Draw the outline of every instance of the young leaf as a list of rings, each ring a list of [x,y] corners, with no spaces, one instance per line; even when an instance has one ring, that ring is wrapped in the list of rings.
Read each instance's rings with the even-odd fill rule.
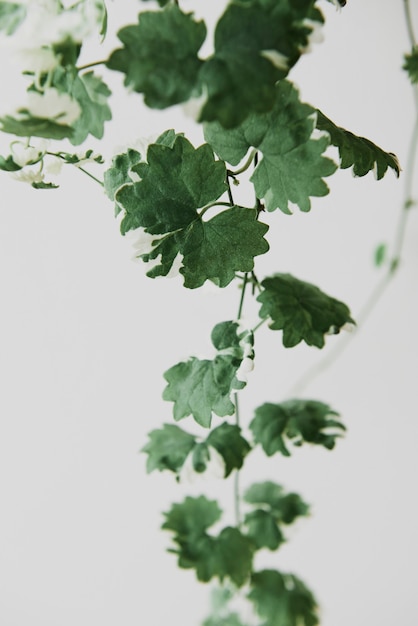
[[[164,424],[162,429],[157,429],[150,432],[148,436],[150,440],[142,449],[148,456],[146,467],[148,473],[157,469],[161,471],[167,469],[172,471],[178,473],[182,467],[188,455],[195,446],[195,437],[175,425],[168,424]]]
[[[259,314],[262,319],[269,318],[270,322],[269,327],[274,330],[283,330],[283,347],[294,347],[303,340],[306,344],[322,348],[325,344],[324,336],[328,333],[337,334],[345,324],[354,323],[350,315],[349,308],[343,303],[325,294],[317,287],[309,283],[303,282],[288,274],[277,274],[262,281],[263,290],[257,298],[262,304]]]
[[[275,101],[275,86],[278,80],[283,79],[299,58],[303,49],[306,48],[315,22],[324,22],[321,13],[313,7],[314,2],[310,0],[300,0],[294,3],[287,0],[248,0],[238,3],[230,3],[217,25],[215,33],[215,53],[203,66],[200,77],[207,90],[207,100],[201,112],[200,121],[217,121],[225,128],[238,127],[251,113],[261,113],[271,110]]]
[[[167,142],[149,145],[147,156],[148,163],[140,163],[133,169],[142,177],[139,182],[123,186],[116,192],[116,201],[126,211],[120,227],[123,234],[132,229],[143,228],[146,233],[159,236],[153,240],[150,252],[140,255],[145,263],[158,258],[159,263],[148,272],[149,277],[167,275],[177,255],[182,255],[181,273],[184,277],[184,285],[189,288],[198,288],[208,279],[223,288],[232,281],[237,271],[252,271],[254,264],[254,256],[265,253],[269,248],[264,236],[268,227],[258,221],[256,210],[239,207],[233,207],[216,215],[208,221],[203,220],[197,209],[214,202],[227,190],[225,162],[215,161],[212,149],[207,143],[196,149],[180,134],[173,139],[167,136]]]
[[[183,13],[176,4],[170,4],[163,11],[143,12],[139,15],[139,24],[124,27],[119,31],[118,36],[124,47],[113,52],[107,62],[107,68],[125,73],[125,84],[138,92],[143,93],[145,102],[149,107],[161,109],[188,100],[196,89],[198,75],[202,62],[198,57],[198,52],[206,36],[206,28],[204,22],[193,21],[192,15]]]
[[[410,80],[412,84],[418,83],[418,47],[414,47],[411,53],[404,56],[405,62],[403,68],[408,74]]]
[[[254,418],[249,425],[254,437],[255,442],[261,444],[265,452],[269,457],[278,452],[286,456],[290,456],[288,442],[300,447],[304,442],[323,446],[330,450],[335,446],[336,440],[345,431],[345,427],[338,418],[339,414],[322,402],[311,400],[290,400],[279,404],[265,403],[256,409]]]
[[[380,243],[376,248],[374,252],[374,262],[376,267],[381,267],[384,263],[386,261],[387,253],[387,245],[384,243]]]
[[[6,158],[0,156],[0,170],[6,171],[9,172],[13,172],[18,171],[22,169],[22,166],[18,165],[13,159],[14,158],[10,155]]]
[[[253,574],[251,578],[251,590],[247,597],[253,602],[258,615],[264,619],[263,626],[315,626],[319,623],[317,603],[312,593],[299,578],[290,574],[283,574],[275,570],[263,570]]]
[[[206,444],[212,446],[220,453],[224,460],[225,464],[225,477],[229,476],[233,469],[240,469],[243,464],[245,456],[247,455],[251,448],[248,442],[241,436],[241,430],[238,426],[225,423],[212,430],[206,440]]]
[[[214,326],[211,337],[212,342],[218,353],[213,360],[200,360],[194,357],[185,362],[178,363],[165,372],[164,377],[168,383],[163,393],[163,399],[174,402],[173,414],[176,421],[190,415],[203,427],[211,427],[212,412],[221,417],[234,414],[235,408],[230,396],[233,390],[241,389],[245,386],[244,382],[237,380],[236,373],[245,355],[247,342],[252,342],[252,334],[247,332],[238,334],[238,326],[237,322],[227,321]],[[218,433],[209,444],[215,447],[222,447]],[[243,442],[238,442],[234,434],[236,444],[243,452],[244,446]],[[233,460],[230,456],[225,460],[229,468]]]
[[[13,35],[17,29],[24,20],[26,16],[26,7],[20,3],[8,2],[0,2],[0,32],[4,32],[7,36]]]
[[[391,167],[398,177],[400,173],[400,167],[397,157],[392,153],[386,152],[366,138],[360,137],[342,128],[337,126],[320,111],[317,109],[317,119],[316,126],[319,130],[328,132],[330,138],[331,144],[338,147],[340,158],[340,166],[342,170],[353,166],[353,174],[360,177],[375,169],[377,179],[380,180],[385,174],[388,168]]]
[[[272,211],[278,208],[285,213],[290,214],[289,202],[297,204],[302,211],[309,211],[311,206],[310,196],[325,196],[329,190],[322,178],[331,175],[337,168],[332,161],[322,155],[329,143],[325,137],[318,139],[310,139],[315,125],[314,116],[315,111],[311,106],[300,102],[297,91],[289,81],[280,81],[274,91],[274,106],[270,112],[262,114],[253,114],[236,129],[226,130],[218,123],[205,125],[205,137],[219,156],[234,165],[241,161],[251,146],[262,152],[263,156],[251,178],[258,198],[264,200],[267,210]]]

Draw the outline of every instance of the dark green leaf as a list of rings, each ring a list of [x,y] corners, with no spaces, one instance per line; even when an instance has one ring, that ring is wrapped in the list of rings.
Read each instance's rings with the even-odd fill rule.
[[[317,603],[311,591],[306,587],[302,581],[292,574],[283,574],[274,570],[263,570],[253,574],[251,578],[251,590],[248,595],[260,617],[266,620],[262,626],[315,626],[319,623]]]
[[[11,2],[0,2],[0,32],[3,32],[7,35],[12,35],[24,20],[26,16],[26,8],[24,5]]]
[[[151,277],[167,275],[171,269],[177,255],[181,255],[181,271],[186,288],[198,288],[208,279],[223,288],[232,281],[237,271],[252,271],[254,264],[254,256],[268,251],[268,245],[264,238],[268,226],[257,221],[256,210],[233,207],[216,215],[206,222],[197,210],[213,203],[227,190],[226,180],[226,168],[224,162],[215,161],[212,149],[207,143],[196,149],[183,136],[169,134],[161,138],[160,143],[149,146],[147,155],[148,163],[141,163],[132,168],[142,178],[139,182],[123,186],[116,192],[116,202],[126,211],[120,228],[123,234],[132,229],[144,228],[146,233],[159,236],[152,243],[150,252],[140,255],[145,262],[158,259],[158,264],[147,273]]]
[[[415,47],[410,54],[406,54],[404,57],[405,61],[403,68],[408,74],[410,80],[412,84],[418,83],[418,47]]]
[[[299,280],[288,274],[277,274],[262,281],[263,290],[257,298],[262,304],[259,315],[262,319],[269,318],[270,322],[269,327],[274,330],[283,330],[283,344],[286,348],[295,346],[303,340],[308,344],[321,348],[325,345],[325,334],[337,334],[346,323],[354,323],[350,315],[349,308],[343,303],[325,294],[316,286]]]
[[[196,89],[198,73],[202,63],[198,57],[198,52],[206,36],[206,28],[204,22],[195,22],[190,14],[185,14],[174,4],[170,4],[162,11],[142,12],[139,17],[139,24],[123,27],[117,35],[124,45],[122,49],[114,51],[107,62],[107,67],[124,73],[126,85],[143,94],[146,105],[155,108],[164,108],[188,100]]]
[[[290,400],[279,404],[266,403],[256,409],[254,418],[250,424],[250,428],[256,442],[261,444],[265,452],[269,456],[279,452],[285,456],[291,456],[285,442],[291,442],[298,447],[305,442],[323,446],[328,449],[333,449],[337,438],[341,436],[345,427],[338,418],[339,414],[324,403],[312,400]]]
[[[195,445],[195,437],[175,425],[168,424],[164,424],[162,429],[158,429],[154,430],[149,433],[149,442],[141,450],[148,455],[146,467],[148,473],[157,469],[161,471],[167,469],[172,471],[178,473],[182,467],[188,455]]]
[[[231,2],[217,24],[215,34],[215,53],[204,65],[201,72],[201,79],[207,88],[208,97],[201,113],[201,121],[218,121],[226,128],[232,128],[243,122],[250,114],[269,111],[275,103],[275,85],[279,79],[283,79],[299,58],[303,49],[307,46],[312,29],[312,22],[305,19],[323,22],[321,12],[313,8],[314,0],[300,0],[296,3],[289,0],[248,0],[243,2]]]
[[[238,326],[236,322],[229,321],[216,325],[212,333],[212,342],[216,349],[219,344],[223,346],[213,360],[200,360],[194,357],[185,362],[178,363],[165,372],[164,377],[168,383],[163,393],[163,399],[174,402],[173,414],[176,421],[188,416],[192,415],[196,422],[205,427],[210,427],[213,412],[220,417],[233,414],[235,409],[231,396],[232,391],[244,387],[245,383],[235,377],[248,348],[246,344],[252,345],[252,334],[248,332],[238,334]],[[235,436],[235,443],[243,450],[244,443],[238,443]],[[230,466],[233,458],[229,456],[225,461]],[[220,446],[219,434],[213,440]],[[227,337],[229,342],[229,348],[226,344]]]
[[[177,136],[172,146],[161,144],[153,144],[148,147],[147,162],[136,169],[142,180],[120,190],[116,199],[125,210],[126,216],[122,223],[122,234],[133,228],[144,227],[150,234],[165,234],[188,226],[198,218],[197,209],[215,200],[226,191],[226,168],[223,162],[215,161],[211,148],[206,144],[195,149],[188,140],[181,136]]]
[[[297,204],[302,211],[309,211],[311,206],[310,196],[325,196],[329,190],[322,178],[332,174],[336,168],[335,163],[322,155],[328,144],[327,138],[311,139],[315,124],[314,117],[315,110],[311,106],[300,102],[297,90],[287,81],[282,81],[275,87],[274,94],[275,100],[269,113],[251,115],[236,129],[226,130],[218,123],[205,125],[205,137],[219,156],[234,165],[241,161],[251,146],[262,152],[263,156],[251,178],[258,198],[264,200],[267,210],[271,211],[279,208],[285,213],[290,213],[289,202]]]
[[[369,140],[358,136],[336,125],[324,115],[321,111],[317,110],[317,121],[316,125],[319,130],[325,131],[329,134],[332,145],[338,147],[340,158],[340,167],[343,169],[353,166],[353,173],[357,176],[364,176],[370,171],[375,170],[377,179],[380,180],[384,175],[389,167],[393,169],[398,177],[400,173],[400,167],[397,157],[392,153],[385,152],[380,148]]]
[[[0,156],[0,170],[6,171],[9,172],[13,172],[21,170],[22,168],[21,166],[14,162],[13,158],[10,154],[7,158]]]
[[[207,444],[204,441],[203,443],[199,443],[194,447],[193,452],[192,458],[193,468],[195,472],[202,473],[206,470],[208,463],[210,459],[210,452]]]
[[[53,184],[54,183],[40,182],[32,182],[31,186],[36,189],[43,189],[41,190],[50,189],[55,189],[59,188],[59,185]]]
[[[207,444],[213,447],[220,453],[224,460],[225,464],[225,478],[231,473],[233,469],[240,469],[243,464],[245,456],[247,455],[251,448],[248,442],[241,435],[241,430],[238,426],[225,423],[212,430],[206,440]]]

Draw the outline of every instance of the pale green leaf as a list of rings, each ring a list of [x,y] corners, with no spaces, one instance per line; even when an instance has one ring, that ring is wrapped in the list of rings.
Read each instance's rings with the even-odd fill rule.
[[[18,28],[24,20],[26,16],[26,8],[23,4],[10,2],[0,2],[0,32],[3,32],[7,35],[12,35]]]
[[[241,389],[245,386],[244,382],[237,380],[236,374],[246,353],[245,343],[252,342],[252,334],[247,332],[238,333],[238,326],[237,322],[227,321],[214,326],[211,337],[214,347],[219,351],[213,360],[201,360],[193,357],[187,361],[178,363],[165,372],[164,377],[168,384],[163,393],[163,399],[174,402],[173,415],[176,421],[188,416],[192,415],[196,422],[205,427],[210,427],[213,412],[220,417],[234,414],[235,406],[231,400],[231,393],[235,390]],[[243,453],[245,446],[234,434],[235,444]],[[218,434],[212,436],[218,447],[222,447]],[[232,455],[225,459],[229,470],[232,462]],[[227,434],[231,437],[231,431]]]

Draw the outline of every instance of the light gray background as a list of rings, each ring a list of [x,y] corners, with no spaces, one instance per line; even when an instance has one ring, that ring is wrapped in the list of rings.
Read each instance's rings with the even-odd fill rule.
[[[112,206],[100,188],[78,171],[67,168],[58,191],[36,191],[1,174],[0,249],[1,295],[0,357],[1,395],[0,479],[1,483],[0,546],[0,623],[5,626],[161,626],[167,623],[196,626],[206,613],[209,587],[195,583],[193,572],[177,570],[174,557],[166,553],[170,537],[160,531],[161,512],[188,493],[219,496],[226,508],[225,523],[232,522],[232,481],[178,486],[171,475],[145,475],[145,456],[138,454],[150,430],[171,419],[171,405],[161,400],[164,370],[191,354],[211,357],[208,337],[215,322],[235,317],[239,294],[235,285],[226,290],[184,291],[180,279],[153,281],[145,277],[143,265],[132,263],[130,243],[120,237]],[[257,563],[295,572],[314,590],[322,606],[322,626],[417,626],[418,604],[416,596],[417,528],[416,484],[418,303],[417,290],[417,210],[410,215],[401,270],[376,309],[333,368],[311,383],[304,395],[328,402],[342,413],[349,432],[333,452],[303,448],[287,459],[251,456],[241,478],[244,486],[257,479],[274,478],[312,503],[312,516],[291,530],[289,543],[276,554],[261,554]],[[324,1],[325,41],[303,58],[293,76],[304,100],[320,108],[336,122],[396,153],[404,165],[414,116],[411,88],[400,68],[408,46],[401,1],[351,0],[340,14]],[[258,277],[277,271],[288,271],[350,304],[354,318],[381,274],[371,263],[376,244],[391,241],[403,198],[403,177],[353,179],[349,170],[330,178],[331,195],[313,201],[311,214],[269,214],[271,253],[257,260]],[[248,422],[257,404],[285,399],[295,380],[327,353],[301,346],[286,352],[281,346],[281,335],[264,328],[257,336],[257,363],[241,402],[244,422]],[[201,131],[176,108],[162,113],[145,110],[138,95],[125,96],[120,75],[101,72],[112,88],[114,121],[108,125],[104,142],[87,142],[108,156],[131,139],[174,127],[187,133],[196,145],[202,141]],[[139,4],[127,0],[110,3],[110,31],[135,19]],[[215,19],[223,2],[182,2],[183,6]],[[93,43],[82,59],[87,62],[104,56]],[[8,136],[0,138],[1,154],[7,154]],[[104,51],[118,45],[111,33]],[[331,337],[327,349],[341,337]]]

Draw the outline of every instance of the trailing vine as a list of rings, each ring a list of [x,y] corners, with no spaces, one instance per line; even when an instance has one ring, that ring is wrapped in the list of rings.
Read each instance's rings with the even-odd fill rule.
[[[78,63],[85,39],[92,31],[105,39],[109,22],[104,0],[69,2],[39,0],[36,10],[49,19],[49,30],[41,32],[22,71],[28,80],[25,104],[0,118],[0,130],[13,136],[9,154],[0,157],[0,169],[26,180],[37,190],[56,190],[55,172],[63,166],[74,166],[100,186],[113,206],[122,236],[133,231],[137,237],[137,253],[150,279],[179,273],[186,289],[199,289],[208,281],[220,288],[239,285],[236,318],[219,321],[211,331],[212,353],[203,359],[194,356],[174,364],[164,373],[163,399],[172,405],[173,422],[155,426],[142,448],[148,471],[171,472],[177,482],[189,473],[203,474],[212,468],[225,479],[232,479],[234,525],[223,525],[220,504],[202,495],[174,503],[164,514],[162,528],[170,534],[173,552],[180,568],[193,569],[199,582],[218,581],[212,612],[203,626],[314,626],[319,623],[318,603],[310,589],[297,575],[276,569],[258,569],[254,563],[259,550],[277,551],[285,541],[287,528],[310,510],[301,496],[270,480],[248,485],[248,476],[242,476],[247,457],[255,448],[268,457],[280,455],[287,457],[306,444],[332,450],[346,429],[338,410],[322,400],[296,396],[242,411],[240,396],[256,358],[257,334],[262,327],[279,332],[284,349],[302,344],[323,349],[326,338],[363,321],[399,268],[407,218],[414,203],[412,186],[418,138],[418,53],[408,0],[403,1],[411,49],[403,64],[414,87],[417,116],[404,173],[405,196],[391,253],[385,262],[385,249],[376,251],[377,264],[385,264],[386,271],[359,315],[353,317],[348,306],[311,283],[279,270],[262,278],[256,271],[256,257],[266,254],[274,242],[269,240],[268,214],[276,212],[310,211],[312,199],[329,194],[326,179],[340,169],[350,169],[358,178],[373,172],[380,181],[390,169],[399,177],[400,167],[396,155],[340,126],[319,109],[302,101],[290,72],[310,46],[324,21],[320,0],[234,0],[226,4],[216,26],[213,53],[205,59],[198,55],[207,35],[207,26],[175,0],[162,0],[140,10],[138,22],[119,29],[120,46],[103,60]],[[202,124],[204,143],[196,147],[180,132],[167,128],[141,152],[134,142],[107,165],[102,157],[84,144],[91,137],[101,140],[112,113],[109,105],[110,89],[96,70],[122,72],[127,89],[141,94],[147,106],[159,110],[190,101],[198,102],[198,122]],[[27,23],[41,19],[29,3],[0,1],[0,32],[9,39],[24,37]],[[250,298],[258,308],[259,321],[253,326],[244,325],[245,307]],[[236,185],[248,186],[250,201],[244,205],[234,199]],[[253,607],[246,616],[233,607],[237,597]],[[295,385],[301,389],[320,371],[321,365]],[[89,165],[103,166],[101,179],[89,171]],[[339,163],[330,158],[329,147],[338,149]],[[341,9],[347,3],[342,0],[327,0]],[[330,351],[322,368],[337,356]],[[72,152],[71,146],[84,145],[81,153]]]

